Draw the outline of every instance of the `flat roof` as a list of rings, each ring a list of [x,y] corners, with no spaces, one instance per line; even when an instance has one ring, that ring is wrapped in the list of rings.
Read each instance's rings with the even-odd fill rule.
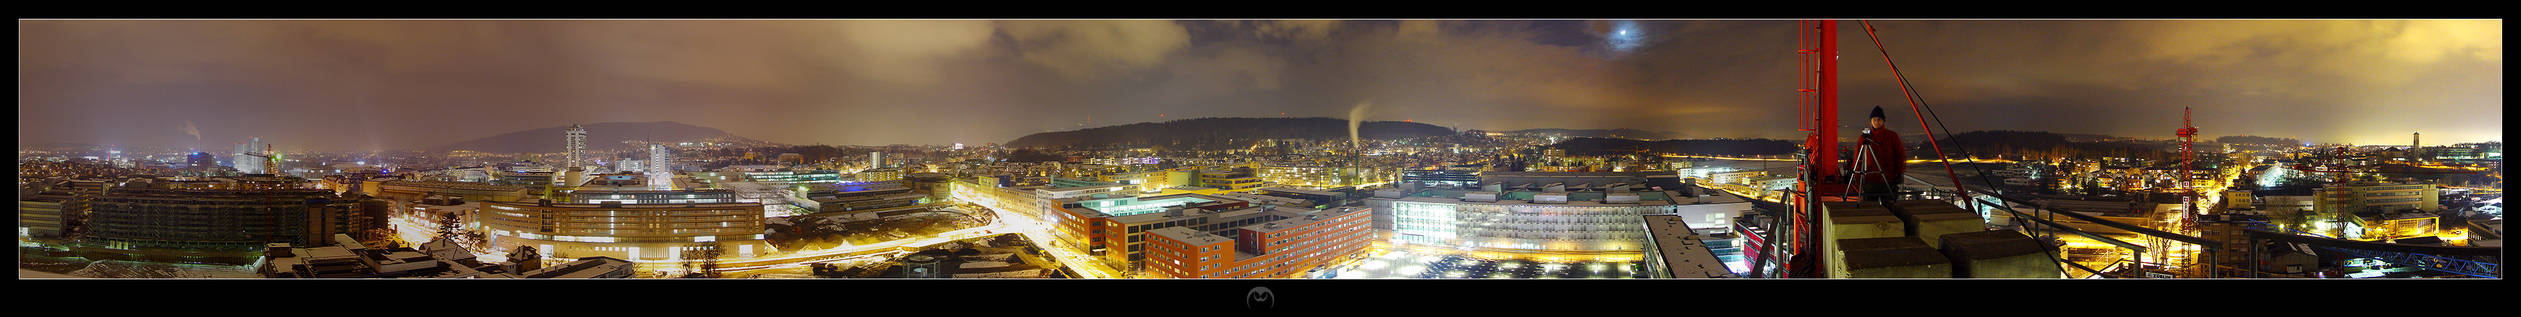
[[[1187,227],[1167,227],[1148,231],[1149,233],[1164,237],[1169,239],[1186,242],[1194,245],[1207,245],[1234,241],[1228,238],[1191,229]]]
[[[1237,209],[1225,210],[1212,213],[1199,210],[1185,210],[1181,217],[1173,217],[1164,212],[1153,212],[1124,216],[1111,217],[1111,221],[1123,224],[1139,224],[1174,220],[1202,218],[1211,216],[1222,217],[1238,217],[1262,212],[1260,207],[1247,207]]]
[[[1724,278],[1737,277],[1691,229],[1681,216],[1673,215],[1643,215],[1649,236],[1662,258],[1664,269],[1674,278]]]
[[[1289,218],[1257,224],[1243,226],[1237,228],[1263,232],[1273,232],[1292,228],[1321,221],[1327,221],[1334,217],[1364,209],[1351,207],[1335,207],[1326,209],[1273,210]],[[1322,219],[1309,219],[1305,216],[1319,215]],[[1277,228],[1268,228],[1272,224],[1276,224]]]

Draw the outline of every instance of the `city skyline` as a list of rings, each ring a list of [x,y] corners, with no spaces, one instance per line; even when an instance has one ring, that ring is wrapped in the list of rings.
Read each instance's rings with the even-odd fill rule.
[[[1118,279],[1512,280],[1523,279],[2502,279],[2501,20],[303,20],[21,20],[17,228],[21,279]],[[1257,286],[1246,304],[1277,300]]]
[[[411,150],[508,132],[586,122],[680,121],[767,141],[796,144],[998,144],[1031,133],[1202,117],[1343,117],[1358,103],[1373,103],[1366,120],[1422,122],[1464,129],[1627,128],[1678,132],[1686,138],[1794,138],[1791,82],[1790,21],[1162,21],[21,21],[20,78],[20,104],[20,143],[71,142],[216,149],[256,135],[283,146],[332,150]],[[2439,144],[2500,140],[2500,20],[2123,21],[1894,21],[1874,23],[1910,79],[1955,130],[2028,130],[2168,138],[2179,107],[2194,107],[2203,134],[2291,137],[2319,143],[2398,144],[2420,131]],[[1841,39],[1846,117],[1859,117],[1874,104],[1899,113],[1907,108],[1860,27],[1849,25]],[[1893,129],[1915,134],[1915,122],[1894,115]]]

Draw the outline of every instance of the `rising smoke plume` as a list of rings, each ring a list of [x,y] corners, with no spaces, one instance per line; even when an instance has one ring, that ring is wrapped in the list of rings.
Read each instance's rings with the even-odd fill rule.
[[[1348,118],[1348,131],[1351,138],[1352,149],[1361,146],[1359,142],[1359,128],[1366,113],[1371,104],[1371,101],[1362,101],[1350,110]]]

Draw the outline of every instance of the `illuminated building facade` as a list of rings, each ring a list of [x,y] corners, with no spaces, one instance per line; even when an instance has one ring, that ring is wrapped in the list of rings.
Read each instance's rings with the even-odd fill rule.
[[[875,182],[899,180],[904,175],[902,171],[898,169],[870,169],[853,174],[854,180],[858,182]]]
[[[2440,211],[2439,190],[2434,184],[2336,184],[2314,190],[2316,210],[2322,213],[2341,214],[2371,211],[2394,211],[2403,210]]]
[[[523,187],[537,190],[555,185],[556,173],[547,171],[501,171],[493,180],[491,184]]]
[[[1266,210],[1278,220],[1243,226],[1217,232],[1205,232],[1188,227],[1168,227],[1149,230],[1147,246],[1151,249],[1145,267],[1151,276],[1166,278],[1290,278],[1319,276],[1324,266],[1361,257],[1372,239],[1370,212],[1355,208],[1342,208],[1319,210],[1281,210],[1265,205],[1257,208]]]
[[[1480,171],[1477,165],[1462,165],[1458,166],[1449,166],[1442,169],[1430,170],[1402,170],[1401,182],[1410,183],[1428,186],[1443,186],[1466,187],[1478,184]]]
[[[543,253],[545,258],[613,257],[638,261],[680,261],[683,251],[714,242],[731,257],[754,257],[771,251],[766,241],[763,208],[760,203],[733,203],[624,204],[616,201],[593,204],[539,202],[535,203],[485,202],[478,217],[497,249],[513,249],[520,246],[530,246]]]
[[[1352,185],[1348,179],[1355,169],[1344,167],[1272,166],[1263,166],[1255,169],[1255,174],[1262,182],[1281,185],[1320,188],[1335,187]]]
[[[186,167],[191,168],[208,168],[216,165],[216,159],[210,154],[206,152],[197,152],[187,156],[187,162]]]
[[[565,149],[566,153],[564,170],[578,170],[585,166],[585,162],[589,158],[586,154],[586,143],[587,132],[582,126],[575,124],[565,131]]]
[[[581,190],[569,192],[568,196],[571,203],[593,204],[610,203],[639,204],[674,204],[697,203],[729,203],[736,202],[736,193],[730,190]]]
[[[268,152],[268,146],[260,141],[259,137],[253,137],[246,143],[238,145],[233,153],[231,166],[243,174],[260,174],[277,173],[278,171],[270,168],[273,163],[272,153]]]
[[[2384,241],[2437,236],[2441,226],[2440,215],[2423,212],[2395,212],[2368,211],[2343,214],[2344,238],[2369,241]]]
[[[1232,192],[1247,192],[1259,187],[1264,182],[1248,168],[1236,168],[1232,169],[1216,168],[1199,170],[1197,177],[1198,186],[1221,189]]]
[[[650,148],[646,173],[650,190],[673,190],[671,163],[672,159],[667,149],[662,144],[650,144]]]
[[[840,172],[829,170],[796,171],[784,170],[776,171],[747,171],[741,172],[746,181],[782,184],[825,184],[841,182]]]
[[[65,232],[67,220],[73,218],[84,206],[84,202],[68,192],[46,192],[21,198],[18,202],[18,234],[22,237],[37,237],[48,238],[62,236]]]

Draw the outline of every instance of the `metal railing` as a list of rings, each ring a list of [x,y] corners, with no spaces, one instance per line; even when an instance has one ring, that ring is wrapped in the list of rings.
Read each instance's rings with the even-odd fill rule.
[[[2149,263],[2160,268],[2167,265],[2168,259],[2153,263],[2144,262],[2145,251],[2161,251],[2170,252],[2176,250],[2159,250],[2090,232],[2054,221],[2055,217],[2060,215],[2076,220],[2101,226],[2126,231],[2151,238],[2196,245],[2205,255],[2205,262],[2186,266],[2200,269],[2187,272],[2202,277],[2217,277],[2217,271],[2204,268],[2220,262],[2222,243],[2214,240],[2168,232],[2109,220],[2073,212],[2054,212],[2035,203],[2021,201],[2004,195],[2000,192],[1982,190],[1981,196],[1996,198],[1999,203],[1982,205],[2005,212],[2015,219],[2029,220],[2038,225],[2019,224],[2025,233],[2037,237],[2057,237],[2058,233],[2072,234],[2127,250],[2135,267],[2147,267]],[[2098,275],[2109,270],[2091,269],[2058,254],[2053,248],[2042,248],[2054,258],[2073,267]],[[2013,204],[2026,206],[2038,212],[2037,216],[2014,209]],[[1950,195],[1951,192],[1929,185],[1928,192]],[[1902,175],[1913,181],[1924,182],[1914,177]],[[1965,185],[1953,184],[1956,188]]]

